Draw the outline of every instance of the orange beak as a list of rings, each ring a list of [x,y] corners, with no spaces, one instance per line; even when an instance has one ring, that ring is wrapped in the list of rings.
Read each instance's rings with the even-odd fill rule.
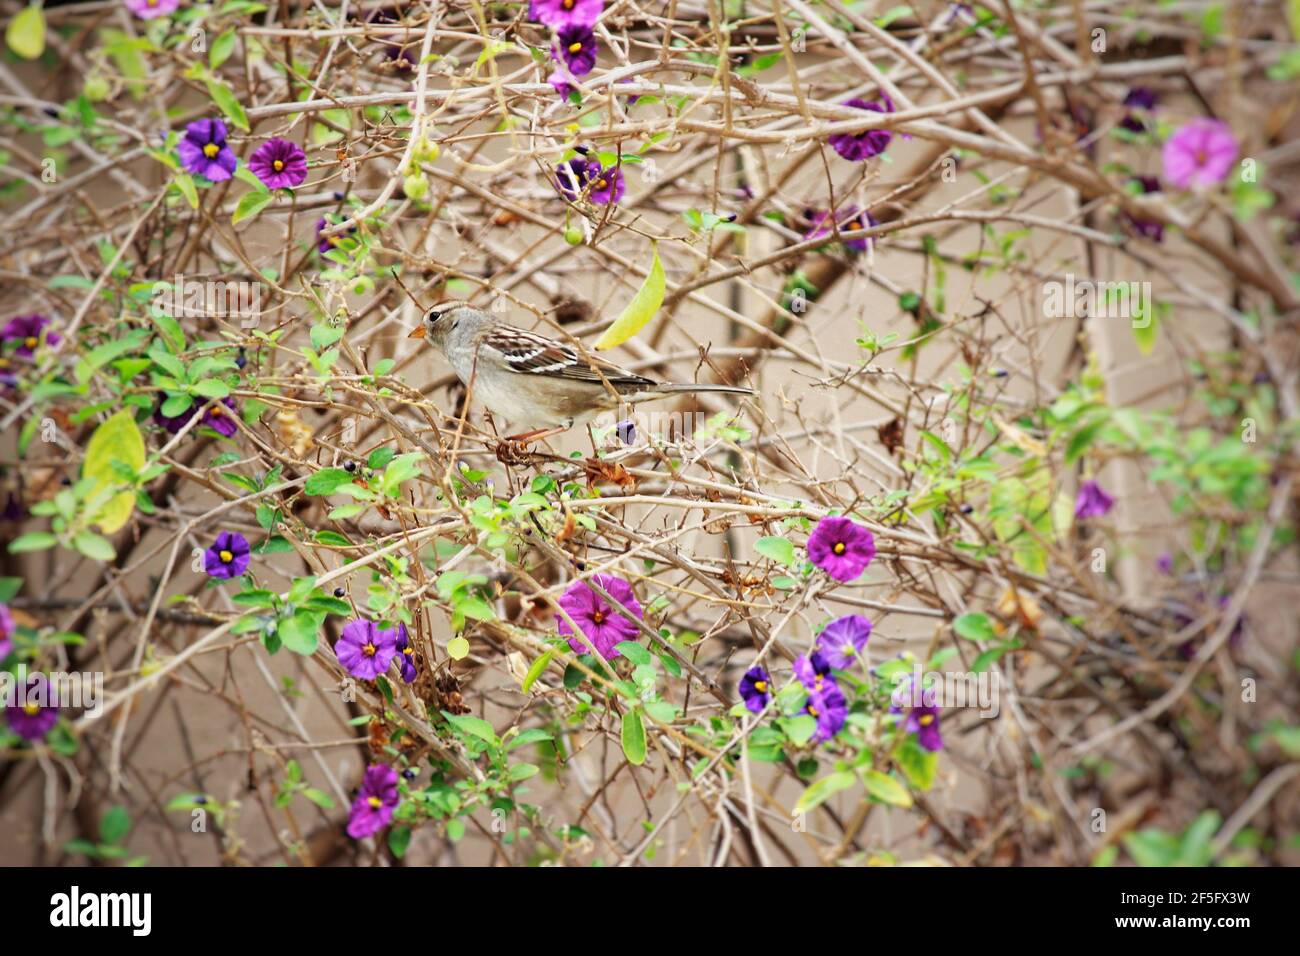
[[[416,339],[422,339],[426,337],[426,329],[423,325],[419,325],[412,330],[408,335],[407,338]]]

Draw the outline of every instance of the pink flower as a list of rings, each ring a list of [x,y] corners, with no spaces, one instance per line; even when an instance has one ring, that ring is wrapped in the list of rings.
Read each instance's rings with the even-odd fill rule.
[[[400,801],[397,772],[389,765],[375,764],[367,768],[360,790],[352,804],[347,829],[348,835],[354,839],[362,839],[371,835],[390,823],[394,811]]]
[[[139,18],[148,20],[164,16],[173,12],[179,7],[180,0],[125,0],[125,5],[133,14]]]
[[[1174,186],[1181,189],[1208,187],[1223,181],[1227,175],[1237,156],[1239,148],[1237,140],[1226,123],[1206,118],[1198,118],[1179,128],[1164,145],[1162,155],[1164,178]]]
[[[248,168],[270,189],[291,188],[301,185],[307,177],[307,166],[305,152],[296,144],[283,139],[273,138],[258,148],[249,159]]]
[[[842,582],[852,581],[859,577],[875,556],[874,537],[870,531],[845,517],[836,516],[822,518],[808,539],[807,548],[809,557],[815,565],[825,571],[830,577]]]
[[[619,642],[636,640],[639,629],[634,620],[616,610],[585,582],[580,580],[572,582],[558,602],[605,659],[621,656],[615,647]],[[638,619],[642,619],[643,613],[629,583],[617,577],[597,574],[592,576],[594,583],[625,607]],[[569,644],[574,653],[590,653],[589,646],[576,636],[570,636]],[[560,635],[573,635],[573,630],[565,619],[557,614],[557,630]]]

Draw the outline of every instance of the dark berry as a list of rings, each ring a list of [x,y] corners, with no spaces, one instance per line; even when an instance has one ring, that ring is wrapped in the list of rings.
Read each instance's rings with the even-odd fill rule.
[[[406,768],[402,773],[403,777],[408,780],[414,780],[418,775],[419,771],[413,768]]]
[[[245,349],[241,347],[238,351],[237,356],[235,360],[235,364],[237,368],[242,370],[247,364],[247,357]]]
[[[334,597],[342,599],[345,595],[345,589],[341,587],[335,588],[333,593]]]
[[[355,461],[348,460],[344,465],[344,469],[348,472],[355,472],[357,465]]]

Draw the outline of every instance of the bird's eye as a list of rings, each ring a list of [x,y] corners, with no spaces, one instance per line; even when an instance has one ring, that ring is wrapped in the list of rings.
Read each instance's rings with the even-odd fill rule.
[[[445,313],[444,311],[432,310],[428,313],[427,320],[430,325],[434,325],[442,318]]]

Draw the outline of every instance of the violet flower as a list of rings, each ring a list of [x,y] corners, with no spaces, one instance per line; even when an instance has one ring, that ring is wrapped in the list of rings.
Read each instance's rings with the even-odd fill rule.
[[[529,8],[529,18],[558,30],[570,27],[590,27],[595,24],[603,10],[603,0],[531,0]]]
[[[392,767],[382,764],[375,764],[367,767],[361,787],[352,804],[347,827],[347,834],[354,839],[362,839],[372,835],[390,823],[395,809],[400,801],[397,772]]]
[[[761,666],[756,666],[749,669],[742,677],[739,683],[738,691],[744,702],[747,709],[756,714],[762,712],[772,697],[770,677]]]
[[[860,162],[881,154],[886,150],[894,135],[891,130],[878,128],[856,133],[843,133],[830,136],[827,142],[841,157],[851,161]],[[883,94],[878,101],[868,101],[858,98],[849,99],[843,105],[860,109],[883,113],[893,113],[894,109],[892,102],[887,95]]]
[[[296,143],[278,138],[273,138],[258,148],[249,159],[248,167],[270,190],[291,188],[301,185],[307,177],[307,165],[305,153]]]
[[[1076,519],[1085,519],[1103,516],[1109,512],[1114,504],[1114,500],[1095,480],[1089,480],[1082,483],[1077,494],[1074,515]]]
[[[870,228],[879,224],[866,210],[860,211],[856,205],[850,205],[842,208],[834,219],[831,210],[826,210],[819,213],[811,210],[805,213],[812,225],[804,238],[807,240],[834,234],[833,224],[838,226],[838,231],[843,232]],[[868,238],[841,239],[845,249],[859,252],[866,251],[873,241]]]
[[[179,6],[179,0],[125,0],[125,6],[138,18],[147,20],[157,18],[174,12]]]
[[[1225,122],[1201,117],[1179,128],[1164,145],[1162,152],[1164,178],[1175,187],[1182,189],[1207,187],[1220,183],[1225,179],[1237,156],[1239,148],[1238,143],[1229,126]]]
[[[552,57],[564,63],[573,76],[580,77],[590,73],[594,66],[598,55],[598,46],[594,34],[589,26],[573,26],[560,29],[557,33],[555,44],[552,49]]]
[[[29,676],[22,687],[13,686],[5,703],[6,717],[10,729],[25,740],[32,741],[43,739],[59,718],[59,706],[54,689],[44,674],[37,673]]]
[[[858,653],[866,646],[872,630],[871,621],[864,616],[855,614],[841,617],[829,624],[818,636],[816,643],[816,650],[833,669],[844,670],[858,661]]]
[[[0,603],[0,664],[4,661],[12,651],[13,647],[12,636],[16,629],[16,623],[7,605]]]
[[[352,676],[366,680],[372,680],[387,671],[398,651],[396,640],[397,636],[395,630],[380,630],[372,620],[357,619],[350,622],[344,627],[341,635],[333,648],[340,663]]]
[[[243,535],[236,532],[222,531],[217,536],[212,546],[205,551],[205,571],[211,577],[221,579],[230,579],[242,575],[248,568],[251,558],[251,551],[248,541]]]
[[[225,437],[231,437],[236,434],[238,428],[233,417],[230,412],[238,412],[233,398],[227,397],[219,401],[211,403],[205,411],[200,424],[211,428]]]
[[[188,124],[185,135],[180,141],[177,148],[182,163],[189,172],[201,175],[214,182],[230,179],[237,166],[237,158],[226,142],[227,131],[222,119],[199,119]]]
[[[48,318],[40,314],[29,314],[14,317],[8,321],[0,331],[0,338],[4,343],[19,342],[18,346],[12,352],[13,356],[25,359],[33,359],[36,349],[43,343],[49,346],[56,346],[63,338],[53,330],[46,330],[50,323]]]
[[[413,683],[419,673],[415,665],[414,647],[405,624],[400,622],[394,630],[394,639],[401,676],[404,682]]]

